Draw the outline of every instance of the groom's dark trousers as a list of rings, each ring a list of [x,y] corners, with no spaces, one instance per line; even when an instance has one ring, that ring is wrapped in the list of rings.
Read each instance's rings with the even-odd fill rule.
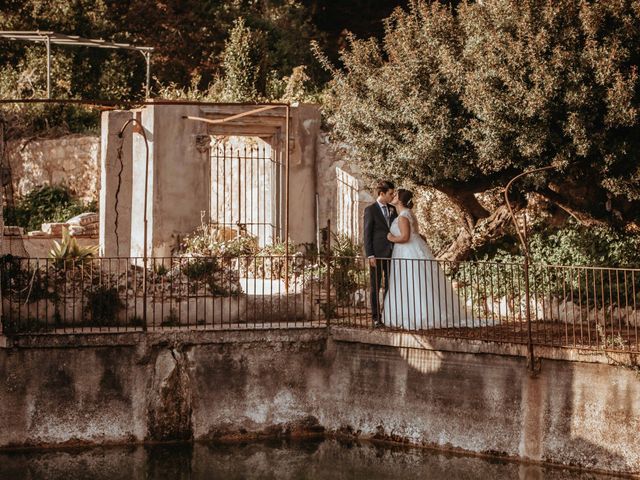
[[[393,249],[393,243],[388,241],[387,236],[391,222],[395,219],[397,215],[394,207],[388,204],[389,217],[388,222],[380,205],[376,202],[366,208],[364,214],[364,242],[365,254],[367,258],[375,257],[375,266],[370,266],[370,298],[373,323],[381,321],[381,302],[379,296],[379,290],[384,281],[385,295],[388,289],[388,284],[390,260]]]

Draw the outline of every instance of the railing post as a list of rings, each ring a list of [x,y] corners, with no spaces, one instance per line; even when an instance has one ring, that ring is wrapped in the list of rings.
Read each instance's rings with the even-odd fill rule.
[[[534,349],[532,335],[531,315],[530,294],[529,269],[529,256],[527,252],[524,259],[524,275],[525,297],[526,306],[525,307],[525,312],[527,324],[528,344],[528,356],[527,367],[532,372],[537,372],[538,370],[535,363]]]
[[[330,318],[329,312],[332,312],[331,303],[331,263],[332,259],[331,250],[331,222],[329,218],[327,221],[327,236],[325,257],[326,259],[326,278],[325,280],[326,284],[327,306],[327,327],[330,323]]]
[[[0,338],[3,334],[4,314],[3,305],[4,301],[2,291],[2,279],[4,276],[4,261],[0,261]],[[0,229],[3,229],[3,222],[0,222]],[[2,240],[2,232],[0,232],[0,244]]]
[[[547,166],[523,172],[510,180],[504,190],[504,195],[506,204],[509,211],[519,239],[524,253],[524,267],[525,299],[526,302],[525,311],[528,333],[528,363],[527,368],[533,374],[537,374],[541,368],[536,362],[534,354],[534,348],[532,336],[530,296],[529,267],[529,261],[530,263],[528,244],[526,237],[526,216],[525,218],[524,235],[521,231],[510,203],[508,193],[511,186],[516,180],[524,176],[534,173],[553,169],[553,166]]]

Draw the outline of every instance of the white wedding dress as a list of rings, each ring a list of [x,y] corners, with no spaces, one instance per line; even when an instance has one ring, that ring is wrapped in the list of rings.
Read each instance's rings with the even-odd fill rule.
[[[472,315],[468,312],[448,278],[432,254],[429,247],[418,233],[417,222],[411,210],[403,210],[390,226],[390,233],[397,237],[401,234],[398,222],[400,217],[408,218],[411,231],[408,243],[395,243],[390,264],[389,287],[384,300],[383,313],[383,323],[388,327],[415,330],[441,328],[473,326]]]

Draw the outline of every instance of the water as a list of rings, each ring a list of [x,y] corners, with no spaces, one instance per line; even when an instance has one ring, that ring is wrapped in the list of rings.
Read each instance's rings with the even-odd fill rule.
[[[59,479],[115,480],[278,479],[340,480],[345,479],[412,479],[417,478],[433,480],[448,479],[496,479],[558,480],[571,479],[592,480],[609,478],[586,473],[450,454],[428,450],[383,446],[366,443],[347,443],[334,440],[321,441],[256,443],[237,445],[210,445],[206,444],[103,447],[79,449],[8,452],[0,453],[0,480],[55,480]]]

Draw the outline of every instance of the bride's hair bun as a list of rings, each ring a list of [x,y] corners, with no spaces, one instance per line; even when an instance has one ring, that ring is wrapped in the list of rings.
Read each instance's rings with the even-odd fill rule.
[[[411,209],[414,205],[413,198],[414,193],[409,190],[403,189],[401,188],[397,190],[397,192],[398,198],[404,207]]]

